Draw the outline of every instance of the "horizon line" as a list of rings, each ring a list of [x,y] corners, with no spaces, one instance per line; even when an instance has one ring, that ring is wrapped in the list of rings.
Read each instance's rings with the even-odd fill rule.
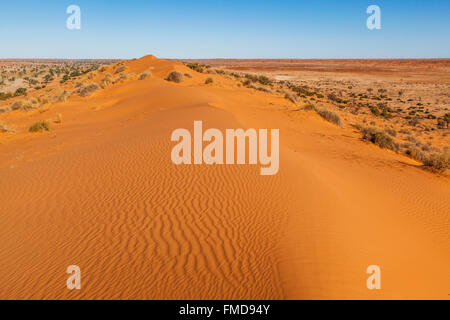
[[[450,57],[431,57],[398,58],[394,57],[374,58],[310,58],[300,58],[296,57],[286,58],[226,58],[223,57],[209,58],[201,57],[203,58],[172,58],[156,57],[160,59],[171,60],[450,60]],[[60,60],[64,61],[79,60],[88,60],[92,61],[97,60],[105,60],[109,61],[122,60],[131,60],[143,58],[148,55],[145,55],[139,58],[0,58],[0,61],[7,61],[18,60],[22,61],[31,60]]]

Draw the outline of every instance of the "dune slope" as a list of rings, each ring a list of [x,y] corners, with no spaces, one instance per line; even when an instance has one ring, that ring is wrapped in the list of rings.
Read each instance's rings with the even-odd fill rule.
[[[74,97],[44,113],[17,113],[5,116],[20,129],[32,122],[62,114],[64,121],[49,133],[33,134],[22,132],[14,136],[0,137],[0,297],[7,299],[235,299],[424,298],[448,299],[450,291],[450,238],[450,186],[447,179],[421,170],[413,161],[362,142],[350,128],[340,129],[307,112],[299,112],[282,97],[236,87],[232,80],[213,75],[215,85],[204,85],[207,75],[199,74],[178,63],[149,56],[125,63],[127,71],[137,75],[151,69],[153,76],[143,81],[131,80],[113,85],[86,98]],[[178,128],[192,129],[193,120],[202,120],[206,128],[280,128],[280,173],[275,176],[259,176],[259,166],[175,166],[170,159],[172,131]],[[70,292],[66,287],[66,267],[77,264],[82,269],[82,290]],[[382,291],[371,291],[366,288],[366,268],[374,263],[382,269]],[[193,75],[180,84],[169,83],[164,79],[173,69]],[[99,81],[105,74],[98,74],[94,80]]]

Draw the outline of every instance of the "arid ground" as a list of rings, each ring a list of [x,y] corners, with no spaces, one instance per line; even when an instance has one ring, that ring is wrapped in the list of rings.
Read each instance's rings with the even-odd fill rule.
[[[2,74],[0,117],[0,299],[422,299],[449,299],[450,290],[450,182],[448,176],[450,138],[447,117],[450,102],[450,60],[348,61],[254,61],[219,60],[178,62],[148,56],[131,61],[7,61],[0,64]],[[202,120],[205,128],[264,128],[280,130],[280,171],[275,176],[261,176],[256,165],[174,165],[171,160],[171,133],[178,128],[192,129],[194,120]],[[66,288],[66,268],[78,264],[82,273],[82,289],[71,291]],[[377,264],[381,270],[381,290],[368,290],[366,268]],[[180,83],[165,80],[173,70],[185,75]]]

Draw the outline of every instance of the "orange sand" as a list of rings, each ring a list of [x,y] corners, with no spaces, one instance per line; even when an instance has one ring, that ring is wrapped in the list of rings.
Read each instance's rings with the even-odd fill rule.
[[[424,171],[412,160],[363,142],[351,128],[338,128],[322,120],[315,113],[302,111],[282,97],[237,87],[233,81],[216,75],[214,85],[203,85],[208,75],[198,74],[179,63],[148,57],[126,63],[129,72],[139,74],[153,66],[153,77],[142,81],[132,80],[97,92],[87,98],[74,97],[42,114],[15,112],[3,115],[0,119],[16,126],[19,134],[0,136],[0,298],[11,299],[333,299],[450,298],[450,185],[448,179]],[[280,170],[277,176],[259,176],[259,166],[174,166],[170,158],[170,133],[177,128],[192,128],[193,120],[202,120],[205,128],[280,128]],[[26,128],[35,121],[53,118],[62,113],[63,123],[42,134],[26,134]],[[70,292],[66,287],[66,267],[74,264],[80,266],[82,273],[82,290]],[[366,287],[366,267],[373,264],[381,266],[382,291],[369,291]],[[163,80],[172,70],[188,72],[194,76],[179,85]]]

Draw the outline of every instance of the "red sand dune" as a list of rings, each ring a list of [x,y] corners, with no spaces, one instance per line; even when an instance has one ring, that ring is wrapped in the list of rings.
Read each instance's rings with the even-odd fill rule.
[[[447,299],[450,292],[450,186],[448,180],[420,169],[414,161],[363,142],[351,128],[337,128],[310,112],[298,112],[282,97],[236,87],[232,80],[214,76],[214,85],[204,85],[207,75],[199,74],[174,61],[161,60],[149,56],[126,63],[128,72],[139,74],[153,66],[153,77],[140,81],[128,81],[97,92],[88,98],[74,97],[43,114],[14,112],[6,117],[22,132],[33,122],[63,115],[63,123],[42,134],[21,133],[0,137],[0,297],[7,299],[233,299],[426,298]],[[280,170],[277,176],[259,176],[259,166],[175,166],[170,160],[170,133],[177,128],[192,128],[193,120],[201,120],[207,128],[280,128]],[[373,264],[381,266],[383,290],[371,291],[366,288],[366,267]],[[66,267],[75,264],[82,269],[82,290],[70,292],[66,287]],[[172,69],[190,73],[194,76],[179,85],[163,80]]]

